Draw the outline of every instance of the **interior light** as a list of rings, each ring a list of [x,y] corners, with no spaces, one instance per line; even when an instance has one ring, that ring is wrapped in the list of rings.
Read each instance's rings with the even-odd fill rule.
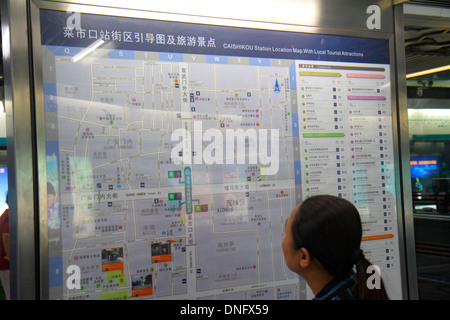
[[[92,52],[106,41],[102,40],[104,39],[99,39],[91,44],[73,57],[73,62],[76,62],[80,60],[85,56]]]
[[[450,70],[450,65],[445,65],[447,66],[437,67],[439,68],[434,68],[422,71],[409,74],[405,75],[407,79],[420,76],[427,75],[433,73],[441,72],[443,71]]]

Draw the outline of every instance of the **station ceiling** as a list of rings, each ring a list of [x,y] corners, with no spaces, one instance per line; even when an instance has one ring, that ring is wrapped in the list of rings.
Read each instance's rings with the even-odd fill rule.
[[[405,32],[404,36],[405,42],[406,74],[413,73],[434,68],[450,65],[450,0],[412,0],[408,1],[403,1],[404,5],[404,26]],[[435,79],[444,78],[450,80],[450,71],[445,71],[431,75]]]
[[[393,0],[393,3],[404,3],[404,26],[405,32],[404,34],[405,46],[406,74],[417,72],[443,66],[450,65],[450,0]],[[425,78],[437,80],[450,80],[450,71],[445,71],[426,76]],[[0,99],[3,100],[3,75],[2,64],[0,60]]]

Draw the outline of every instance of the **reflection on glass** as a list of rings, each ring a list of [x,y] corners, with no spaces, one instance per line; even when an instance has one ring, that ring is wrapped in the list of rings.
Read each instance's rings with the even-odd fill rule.
[[[44,103],[46,126],[47,175],[49,183],[50,295],[58,299],[156,299],[162,297],[181,299],[210,297],[234,299],[306,299],[308,293],[296,275],[287,268],[280,249],[284,222],[294,207],[304,198],[326,193],[350,199],[359,209],[364,222],[363,247],[371,261],[380,267],[392,298],[401,298],[400,256],[398,247],[391,90],[388,40],[369,39],[178,23],[86,14],[78,15],[82,28],[66,26],[67,13],[42,10],[41,14]],[[65,286],[66,270],[73,264],[81,270],[80,288],[70,289]]]
[[[414,221],[417,271],[420,299],[450,299],[450,188],[450,109],[444,107],[436,108],[434,106],[445,106],[445,100],[439,99],[439,90],[445,94],[445,88],[421,88],[422,90],[420,98],[410,93],[416,90],[410,90],[408,104],[412,106],[408,111],[409,120],[410,152],[411,156],[410,163]],[[427,92],[434,89],[434,96],[430,97]],[[414,78],[410,84],[414,86]]]

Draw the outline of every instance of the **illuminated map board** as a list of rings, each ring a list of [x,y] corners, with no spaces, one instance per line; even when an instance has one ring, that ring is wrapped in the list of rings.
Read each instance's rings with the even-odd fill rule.
[[[314,194],[332,194],[347,198],[359,208],[364,224],[363,250],[373,263],[379,265],[392,298],[401,298],[394,172],[390,86],[389,45],[385,40],[182,23],[86,14],[77,15],[78,26],[68,27],[68,13],[60,11],[40,10],[48,188],[50,194],[55,188],[55,201],[48,207],[49,235],[50,299],[305,299],[311,297],[303,282],[285,266],[281,248],[285,221],[297,203]],[[77,266],[81,272],[80,288],[67,285],[69,266]]]

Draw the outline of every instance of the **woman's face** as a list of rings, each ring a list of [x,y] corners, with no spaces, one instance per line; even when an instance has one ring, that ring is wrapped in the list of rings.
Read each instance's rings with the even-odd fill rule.
[[[48,209],[53,207],[54,199],[55,196],[52,194],[47,194],[47,207]]]
[[[285,229],[282,241],[282,248],[286,264],[290,270],[294,272],[299,273],[299,258],[300,250],[295,249],[292,236],[292,223],[295,217],[295,213],[299,210],[297,206],[291,213],[285,225]]]

